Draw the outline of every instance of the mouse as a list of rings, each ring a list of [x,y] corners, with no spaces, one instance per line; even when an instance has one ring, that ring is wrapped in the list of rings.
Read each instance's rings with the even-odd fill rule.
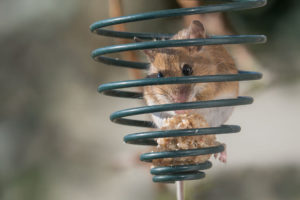
[[[231,55],[228,52],[223,45],[208,45],[204,46],[197,46],[177,47],[157,49],[151,49],[143,50],[150,64],[147,77],[154,78],[176,77],[189,76],[200,76],[224,74],[237,74],[238,70]],[[204,101],[233,98],[237,98],[239,91],[239,83],[235,81],[233,82],[217,82],[203,83],[181,84],[155,85],[145,86],[143,92],[144,98],[148,106],[154,105],[178,103],[198,101]],[[164,119],[180,114],[197,114],[202,116],[206,121],[210,127],[216,127],[221,125],[226,122],[232,113],[234,107],[219,107],[217,108],[210,108],[161,112],[152,114],[152,118],[155,125],[159,128],[164,127]],[[169,39],[174,40],[209,38],[204,26],[199,20],[193,20],[189,26],[174,35]]]
[[[200,76],[230,74],[237,74],[238,70],[231,55],[230,55],[223,45],[206,45],[204,46],[196,46],[178,47],[154,49],[146,49],[144,52],[150,64],[149,67],[147,77],[152,78],[179,77],[186,76]],[[166,104],[225,99],[237,98],[239,93],[239,84],[236,80],[232,82],[219,82],[197,83],[178,84],[156,85],[145,86],[143,92],[144,98],[148,106]],[[169,130],[178,126],[170,126],[170,121],[179,119],[184,120],[189,118],[190,121],[201,119],[202,123],[198,123],[200,127],[189,126],[193,128],[218,127],[225,123],[231,115],[233,111],[233,107],[218,107],[214,108],[207,108],[161,112],[152,113],[153,122],[157,128],[164,130]],[[198,20],[194,20],[188,27],[178,32],[169,39],[173,40],[200,39],[211,37],[206,32],[204,25]],[[215,136],[195,136],[190,139],[193,143],[199,143],[195,147],[188,146],[194,148],[201,148],[207,146],[215,146],[211,144],[221,144],[215,141]],[[185,142],[179,142],[174,138],[157,140],[158,146],[158,150],[165,150],[165,146],[170,146],[171,143],[177,143],[173,149],[180,150]],[[164,159],[158,160],[158,164],[171,164],[175,162],[192,162],[189,160],[199,161],[208,159],[210,155],[207,157],[203,156],[199,156],[193,159],[189,158],[181,159]],[[220,153],[219,160],[225,163],[227,159],[226,145],[222,144],[226,150]],[[204,139],[209,142],[203,143],[199,142]],[[203,127],[201,127],[201,124],[207,124]],[[215,159],[219,155],[215,154]]]

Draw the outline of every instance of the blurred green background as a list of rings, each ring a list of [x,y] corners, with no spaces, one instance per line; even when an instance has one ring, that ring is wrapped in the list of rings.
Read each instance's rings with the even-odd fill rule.
[[[143,105],[143,102],[102,96],[97,93],[97,86],[105,82],[130,79],[126,69],[107,66],[94,62],[90,57],[90,53],[93,49],[113,44],[112,38],[100,37],[90,33],[88,28],[91,23],[108,17],[108,2],[104,0],[81,1],[77,0],[1,0],[0,5],[0,194],[0,200],[48,200],[144,199],[174,199],[174,185],[164,186],[152,183],[149,171],[149,167],[138,161],[138,154],[149,149],[123,144],[122,136],[142,129],[113,124],[109,120],[110,113],[119,109]],[[187,183],[187,199],[265,199],[300,199],[300,153],[299,144],[300,136],[298,127],[300,112],[300,2],[295,0],[283,1],[271,0],[267,7],[243,12],[230,13],[229,16],[239,33],[264,34],[268,36],[268,43],[264,45],[248,45],[257,60],[259,69],[265,72],[265,80],[249,85],[252,89],[244,94],[253,96],[256,100],[253,105],[237,108],[228,123],[242,125],[242,133],[218,137],[219,141],[226,142],[228,149],[228,161],[226,165],[214,161],[214,167],[207,171],[207,178]],[[129,24],[128,28],[132,31],[144,31],[177,32],[182,26],[182,17]],[[179,7],[174,1],[168,0],[136,1],[124,0],[124,9],[127,14]]]

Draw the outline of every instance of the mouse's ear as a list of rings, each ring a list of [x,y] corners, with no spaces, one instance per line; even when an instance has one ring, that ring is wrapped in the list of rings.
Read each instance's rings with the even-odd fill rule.
[[[151,49],[146,49],[142,51],[144,52],[144,53],[147,57],[150,62],[153,62],[155,58],[155,56],[157,52],[155,50]],[[139,38],[135,37],[134,36],[134,41],[137,42],[142,42],[144,41]]]
[[[206,31],[203,24],[198,20],[193,20],[189,27],[189,31],[188,29],[190,39],[205,38],[206,38]]]
[[[189,39],[194,39],[205,38],[207,37],[206,32],[206,31],[203,24],[198,20],[193,20],[188,29],[189,37]],[[202,46],[192,46],[188,47],[188,49],[189,51],[195,53],[201,50],[202,48]]]

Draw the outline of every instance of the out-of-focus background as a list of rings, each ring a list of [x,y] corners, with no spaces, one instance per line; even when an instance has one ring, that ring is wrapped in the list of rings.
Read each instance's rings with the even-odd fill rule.
[[[107,97],[97,93],[97,86],[104,82],[131,79],[127,70],[94,62],[90,57],[90,53],[93,49],[113,44],[112,39],[98,36],[89,32],[88,28],[91,23],[109,17],[107,0],[80,1],[76,0],[5,0],[0,2],[0,185],[0,200],[55,200],[142,199],[174,199],[174,185],[164,186],[152,183],[148,166],[138,161],[138,153],[148,151],[147,147],[127,145],[122,142],[123,135],[143,130],[114,124],[109,121],[109,114],[116,110],[144,105],[142,101],[130,100]],[[203,180],[187,182],[187,199],[266,199],[288,199],[293,200],[300,199],[300,156],[299,150],[300,133],[299,128],[300,104],[300,38],[300,2],[295,0],[284,1],[272,0],[267,7],[243,12],[229,13],[229,18],[238,33],[249,34],[264,34],[268,36],[268,43],[263,45],[251,45],[247,46],[255,59],[254,69],[265,72],[265,79],[254,83],[243,83],[243,95],[252,95],[255,99],[254,105],[237,107],[228,124],[240,124],[243,132],[219,137],[219,141],[226,142],[228,150],[228,164],[213,161],[214,167],[207,171],[207,177]],[[183,19],[179,17],[130,24],[126,27],[132,31],[176,32],[183,27]],[[124,13],[129,14],[180,7],[175,1],[148,0],[124,0]]]

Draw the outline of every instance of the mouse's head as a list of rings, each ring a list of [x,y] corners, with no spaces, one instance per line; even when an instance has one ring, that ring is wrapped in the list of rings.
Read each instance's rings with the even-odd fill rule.
[[[225,63],[223,54],[223,50],[219,50],[217,46],[190,46],[186,47],[177,47],[161,49],[144,50],[151,64],[149,70],[148,77],[155,78],[171,77],[192,76],[212,75],[217,73],[217,65]],[[194,84],[180,84],[160,85],[146,86],[144,94],[148,105],[175,103],[194,101],[196,97],[200,95],[207,96],[213,95],[215,91],[214,83],[198,83]],[[189,27],[189,28],[182,30],[172,37],[173,40],[195,39],[202,38],[207,38],[203,24],[199,21],[193,21]]]

